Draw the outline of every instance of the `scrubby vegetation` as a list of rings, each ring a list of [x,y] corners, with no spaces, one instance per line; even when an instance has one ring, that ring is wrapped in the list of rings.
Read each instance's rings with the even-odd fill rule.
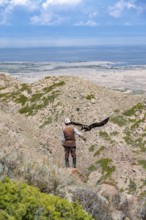
[[[121,127],[127,124],[127,120],[121,115],[118,115],[111,117],[111,119],[110,119],[112,123],[119,125]]]
[[[0,99],[1,97],[2,101],[6,101],[11,100],[16,103],[18,103],[22,106],[18,109],[19,113],[27,115],[27,116],[36,114],[38,111],[44,108],[50,103],[54,102],[55,99],[58,95],[59,97],[60,92],[57,88],[64,85],[65,83],[64,81],[60,81],[60,82],[53,83],[52,85],[44,88],[40,91],[35,91],[37,92],[33,93],[30,86],[24,83],[25,84],[21,84],[20,88],[16,88],[15,91],[9,92],[4,93],[4,92],[0,94]],[[23,92],[25,92],[29,95],[24,95]],[[1,90],[4,89],[3,87]]]
[[[137,113],[135,112],[138,111],[139,111],[143,109],[144,107],[145,106],[141,103],[139,103],[137,104],[130,109],[124,112],[123,115],[126,116],[131,116]]]
[[[95,145],[91,145],[89,148],[89,151],[92,152],[94,151],[95,147]]]
[[[141,166],[145,169],[146,169],[146,160],[140,160],[138,161]]]
[[[88,96],[87,94],[85,98],[88,100],[95,99],[95,95],[93,94],[88,94]]]
[[[88,172],[90,173],[97,170],[97,167],[94,165],[90,165],[88,168]]]
[[[100,195],[99,197],[95,192],[94,192],[90,189],[78,189],[74,194],[74,200],[77,201],[75,200],[79,201],[80,205],[81,203],[83,207],[88,213],[91,213],[93,217],[97,220],[113,220],[112,215],[111,217],[111,212],[109,208],[108,204],[105,199],[103,201]]]
[[[112,143],[113,141],[110,136],[106,131],[100,131],[99,134],[99,136],[103,138],[103,139]]]
[[[66,200],[52,195],[48,195],[40,192],[38,189],[28,185],[24,183],[16,182],[18,181],[13,181],[7,178],[4,178],[0,183],[0,219],[3,220],[23,220],[21,219],[30,220],[36,219],[49,220],[76,220],[92,220],[93,218],[83,210],[79,204],[75,202],[71,203]]]
[[[135,181],[131,179],[130,178],[129,187],[129,193],[132,194],[135,192],[137,187]]]
[[[56,214],[56,208],[50,208],[49,216],[45,216],[50,206],[43,206],[42,197],[46,196],[44,193],[54,196],[59,196],[56,203],[62,198],[66,198],[70,201],[79,202],[83,207],[83,209],[90,213],[96,220],[111,220],[118,218],[138,220],[135,212],[137,205],[137,199],[139,194],[143,200],[146,195],[146,181],[145,177],[146,167],[145,155],[146,147],[146,104],[138,104],[131,108],[132,104],[143,100],[130,95],[119,93],[114,95],[113,91],[93,88],[86,83],[72,79],[65,77],[47,77],[31,85],[22,84],[14,80],[12,83],[1,83],[0,91],[1,107],[1,142],[2,148],[0,154],[0,179],[5,181],[5,176],[25,183],[24,185],[18,182],[15,182],[19,190],[26,187],[31,191],[35,190],[32,186],[37,187],[38,194],[35,199],[30,196],[27,207],[20,201],[17,209],[17,196],[22,195],[19,191],[15,190],[14,195],[13,205],[11,205],[11,195],[7,196],[9,204],[9,208],[0,207],[0,219],[19,219],[19,215],[24,214],[23,219],[32,219],[36,220],[51,219],[71,219],[69,215],[65,216],[59,216],[60,209],[65,207],[61,202]],[[68,169],[64,168],[64,158],[60,138],[63,122],[65,117],[71,117],[72,120],[82,122],[89,124],[93,121],[99,121],[102,112],[103,117],[107,115],[111,116],[108,124],[103,127],[87,132],[82,131],[88,141],[84,142],[77,138],[77,169]],[[143,203],[140,213],[140,219],[145,220],[145,203]],[[14,203],[17,216],[13,215]],[[53,211],[55,217],[50,217]],[[86,219],[81,216],[80,220]],[[109,91],[110,100],[107,95]],[[134,195],[126,195],[130,193]],[[30,206],[30,210],[26,209]],[[41,205],[37,200],[40,200]],[[28,212],[29,217],[26,217]]]
[[[97,161],[95,162],[97,163],[91,164],[88,168],[88,172],[90,173],[99,169],[98,165],[100,165],[100,166],[102,170],[102,175],[103,173],[102,179],[106,179],[110,177],[111,177],[112,173],[116,170],[115,166],[110,163],[112,163],[112,159],[108,158],[103,158]],[[99,150],[104,150],[104,147],[100,147],[102,148]],[[99,154],[97,153],[100,153],[100,151],[96,153]]]
[[[113,166],[115,165],[111,166],[112,159],[108,158],[104,158],[99,160],[96,162],[98,165],[99,163],[102,169],[102,173],[104,176],[104,178],[110,177],[111,175],[115,170],[115,166]]]
[[[94,157],[97,156],[99,156],[101,152],[105,149],[105,146],[101,146],[100,149],[95,152]]]
[[[21,92],[26,91],[29,93],[27,94],[31,94],[32,93],[31,86],[25,83],[21,84],[20,92],[21,90]]]
[[[26,182],[30,185],[32,185],[38,187],[41,191],[53,194],[55,195],[59,193],[59,191],[67,186],[73,185],[75,184],[75,180],[74,178],[69,176],[64,172],[54,165],[44,164],[32,161],[30,157],[26,162],[23,157],[23,156],[15,151],[11,151],[6,155],[4,151],[0,151],[0,178],[4,178],[6,174],[8,177],[13,178],[20,180],[20,179]],[[65,174],[66,178],[63,178]]]

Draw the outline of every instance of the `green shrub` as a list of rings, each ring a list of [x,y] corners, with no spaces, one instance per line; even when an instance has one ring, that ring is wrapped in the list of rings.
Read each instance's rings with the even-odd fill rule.
[[[52,123],[53,122],[53,118],[50,116],[47,118],[46,119],[42,124],[40,127],[40,128],[44,127],[44,126]]]
[[[21,104],[22,106],[25,105],[26,101],[27,103],[28,98],[22,94],[17,98],[15,100],[16,102]]]
[[[89,151],[92,152],[94,151],[95,147],[95,145],[91,145],[89,148]]]
[[[104,176],[104,178],[106,178],[110,176],[111,176],[111,175],[115,170],[115,166],[111,166],[111,164],[110,164],[112,161],[112,159],[108,158],[104,158],[99,160],[96,162],[98,165],[99,163],[102,169],[102,173]]]
[[[140,160],[138,161],[141,166],[145,169],[146,169],[146,160]]]
[[[143,123],[144,121],[144,119],[142,120],[135,121],[131,127],[131,129],[135,129],[139,127],[140,123]]]
[[[0,98],[5,99],[3,100],[7,100],[9,93],[8,92],[6,93],[0,93]]]
[[[95,152],[94,157],[99,155],[101,152],[102,151],[105,149],[105,146],[101,146],[100,149]]]
[[[27,184],[14,181],[10,180],[9,178],[5,178],[4,180],[0,182],[0,219],[11,220],[35,220],[33,219],[50,220],[92,220],[93,218],[88,214],[84,211],[83,211],[81,207],[77,202],[71,203],[64,199],[55,196],[42,193],[36,188],[28,185]]]
[[[97,167],[94,165],[90,165],[88,168],[88,170],[90,173],[97,170]]]
[[[131,194],[135,192],[137,187],[135,181],[130,179],[129,186],[129,193]]]
[[[60,94],[60,90],[56,90],[56,88],[64,85],[66,83],[63,81],[59,81],[61,82],[55,83],[52,85],[43,89],[41,90],[43,91],[37,91],[36,93],[32,94],[31,87],[28,85],[24,83],[25,84],[21,84],[21,86],[19,89],[17,88],[13,91],[9,93],[0,93],[0,98],[4,101],[6,101],[10,99],[15,102],[18,103],[20,103],[22,106],[18,111],[20,114],[33,115],[37,113],[37,112],[45,107],[50,103],[54,102],[55,98]],[[22,93],[23,91],[27,91],[27,92],[30,96],[31,97],[27,97],[23,94]]]
[[[99,136],[108,141],[112,141],[108,133],[104,131],[100,131],[99,134]]]
[[[137,110],[142,110],[144,107],[145,106],[141,103],[139,103],[137,104],[128,110],[123,113],[124,116],[131,116],[135,114]]]
[[[95,99],[95,98],[94,94],[90,94],[85,97],[87,100]]]
[[[22,84],[21,85],[20,91],[22,91],[20,92],[27,91],[29,95],[30,94],[32,93],[31,88],[28,84],[24,83]]]
[[[19,108],[19,112],[20,114],[33,115],[33,113],[34,105],[30,106],[27,104],[27,105],[20,109]]]
[[[120,133],[117,131],[113,131],[115,132],[111,132],[110,135],[115,136],[116,136]]]
[[[43,94],[44,93],[38,93],[40,92],[33,94],[30,100],[31,102],[35,102],[41,99],[41,98]]]
[[[128,130],[126,133],[125,131],[125,136],[123,138],[128,145],[133,144],[133,137],[132,139],[131,134]]]
[[[6,86],[0,86],[0,90],[3,90],[7,88]]]
[[[56,88],[64,85],[66,83],[63,81],[59,81],[61,82],[55,83],[52,85],[48,87],[46,87],[42,90],[46,93],[48,93],[52,91]]]
[[[118,116],[111,117],[111,119],[110,119],[112,123],[119,125],[120,127],[124,126],[127,122],[125,118],[121,115],[116,115]]]

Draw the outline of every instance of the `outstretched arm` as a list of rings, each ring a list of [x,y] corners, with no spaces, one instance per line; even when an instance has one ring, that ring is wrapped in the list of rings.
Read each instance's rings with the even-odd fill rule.
[[[86,125],[76,122],[71,121],[71,123],[70,124],[78,126],[82,127],[81,128],[81,130],[84,130],[86,131],[90,128],[88,127],[90,126]]]
[[[82,133],[80,132],[75,128],[74,129],[75,134],[82,138],[85,142],[86,140],[86,139]]]

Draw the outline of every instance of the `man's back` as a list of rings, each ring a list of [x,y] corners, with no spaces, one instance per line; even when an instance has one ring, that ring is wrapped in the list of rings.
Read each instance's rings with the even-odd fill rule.
[[[64,141],[63,145],[66,146],[73,147],[71,146],[76,146],[75,137],[75,132],[73,126],[69,126],[71,125],[67,126],[66,126],[63,131],[65,140]]]

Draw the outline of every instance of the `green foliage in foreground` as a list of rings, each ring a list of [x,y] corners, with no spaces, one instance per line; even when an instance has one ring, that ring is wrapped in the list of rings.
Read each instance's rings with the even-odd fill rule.
[[[55,196],[42,193],[36,188],[28,185],[27,184],[14,181],[12,181],[8,178],[5,178],[4,180],[0,182],[0,220],[36,220],[89,220],[93,220],[93,218],[83,211],[81,207],[75,202],[76,203],[71,203],[64,199]]]

